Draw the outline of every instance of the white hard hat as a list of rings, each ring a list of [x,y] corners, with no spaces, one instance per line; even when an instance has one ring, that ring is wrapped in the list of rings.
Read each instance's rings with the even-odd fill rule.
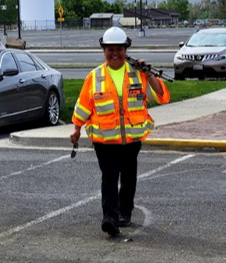
[[[131,39],[127,37],[124,31],[118,27],[111,27],[110,29],[106,30],[102,38],[99,39],[99,40],[101,47],[104,47],[105,45],[114,44],[121,44],[126,46],[127,47],[131,46]]]

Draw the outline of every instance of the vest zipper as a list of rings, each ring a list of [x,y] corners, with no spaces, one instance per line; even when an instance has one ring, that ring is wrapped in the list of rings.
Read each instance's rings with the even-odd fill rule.
[[[126,134],[125,129],[124,116],[123,101],[123,97],[119,97],[118,95],[120,110],[119,108],[120,122],[120,128],[122,140],[122,144],[126,144]]]

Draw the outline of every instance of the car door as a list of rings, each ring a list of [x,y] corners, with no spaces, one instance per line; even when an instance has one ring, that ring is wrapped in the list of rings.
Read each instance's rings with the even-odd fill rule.
[[[23,53],[14,53],[15,57],[19,64],[20,68],[20,70],[28,76],[26,80],[27,81],[26,92],[26,106],[30,116],[36,116],[40,115],[43,111],[43,109],[47,95],[47,90],[48,82],[46,77],[47,75],[47,70],[46,72],[44,68],[38,66],[36,62],[31,58],[29,54]]]
[[[0,124],[6,125],[24,118],[26,114],[26,76],[22,73],[19,72],[18,67],[13,57],[11,52],[4,52],[1,58],[0,63],[0,72],[1,76],[0,81]]]

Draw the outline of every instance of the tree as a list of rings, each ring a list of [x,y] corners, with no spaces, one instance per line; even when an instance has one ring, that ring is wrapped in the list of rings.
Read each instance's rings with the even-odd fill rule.
[[[88,17],[94,13],[100,13],[104,12],[104,6],[105,6],[104,2],[101,1],[103,0],[61,0],[60,3],[65,11],[65,13],[64,11],[65,20],[80,20],[84,18],[84,17]]]
[[[111,6],[112,12],[112,13],[117,14],[122,14],[123,12],[123,5],[122,5],[118,2],[114,2],[114,4],[113,2]]]
[[[189,20],[193,22],[195,20],[200,18],[201,17],[201,13],[200,4],[198,3],[193,3],[195,4],[190,4],[189,7]]]
[[[173,10],[180,14],[181,16],[180,15],[180,20],[188,20],[189,16],[189,1],[187,0],[168,0],[167,5],[169,10]]]
[[[105,1],[103,1],[103,8],[105,13],[111,13],[112,12],[111,5],[109,2]]]
[[[158,5],[158,8],[167,9],[169,9],[168,3],[166,1],[162,1],[164,2],[160,2]]]
[[[1,10],[0,8],[0,21],[3,21],[5,15],[6,19],[7,22],[16,23],[17,19],[17,11],[16,7],[17,3],[17,0],[0,0],[0,6],[5,5],[7,6],[7,10]]]
[[[155,0],[150,3],[148,5],[149,8],[158,8],[158,2],[159,1]]]
[[[218,6],[218,10],[219,18],[221,19],[225,19],[226,17],[226,1],[224,0],[218,0],[217,4]]]

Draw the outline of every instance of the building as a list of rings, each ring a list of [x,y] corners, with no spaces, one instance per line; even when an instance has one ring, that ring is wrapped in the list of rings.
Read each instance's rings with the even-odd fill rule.
[[[121,18],[123,18],[123,14],[114,14],[113,17],[113,26],[117,26],[120,27],[121,26],[120,21]]]
[[[90,16],[90,27],[93,28],[100,28],[105,29],[113,26],[113,13],[95,13]]]
[[[170,10],[162,9],[158,9],[152,8],[142,9],[136,8],[136,14],[134,8],[129,8],[131,9],[123,9],[124,18],[125,17],[131,17],[135,18],[135,17],[139,18],[142,22],[142,25],[149,26],[147,27],[152,27],[159,26],[159,27],[163,26],[167,26],[178,25],[180,14]]]
[[[55,29],[55,5],[54,7],[55,1],[53,0],[20,0],[20,10],[21,28],[24,30],[46,30]]]

